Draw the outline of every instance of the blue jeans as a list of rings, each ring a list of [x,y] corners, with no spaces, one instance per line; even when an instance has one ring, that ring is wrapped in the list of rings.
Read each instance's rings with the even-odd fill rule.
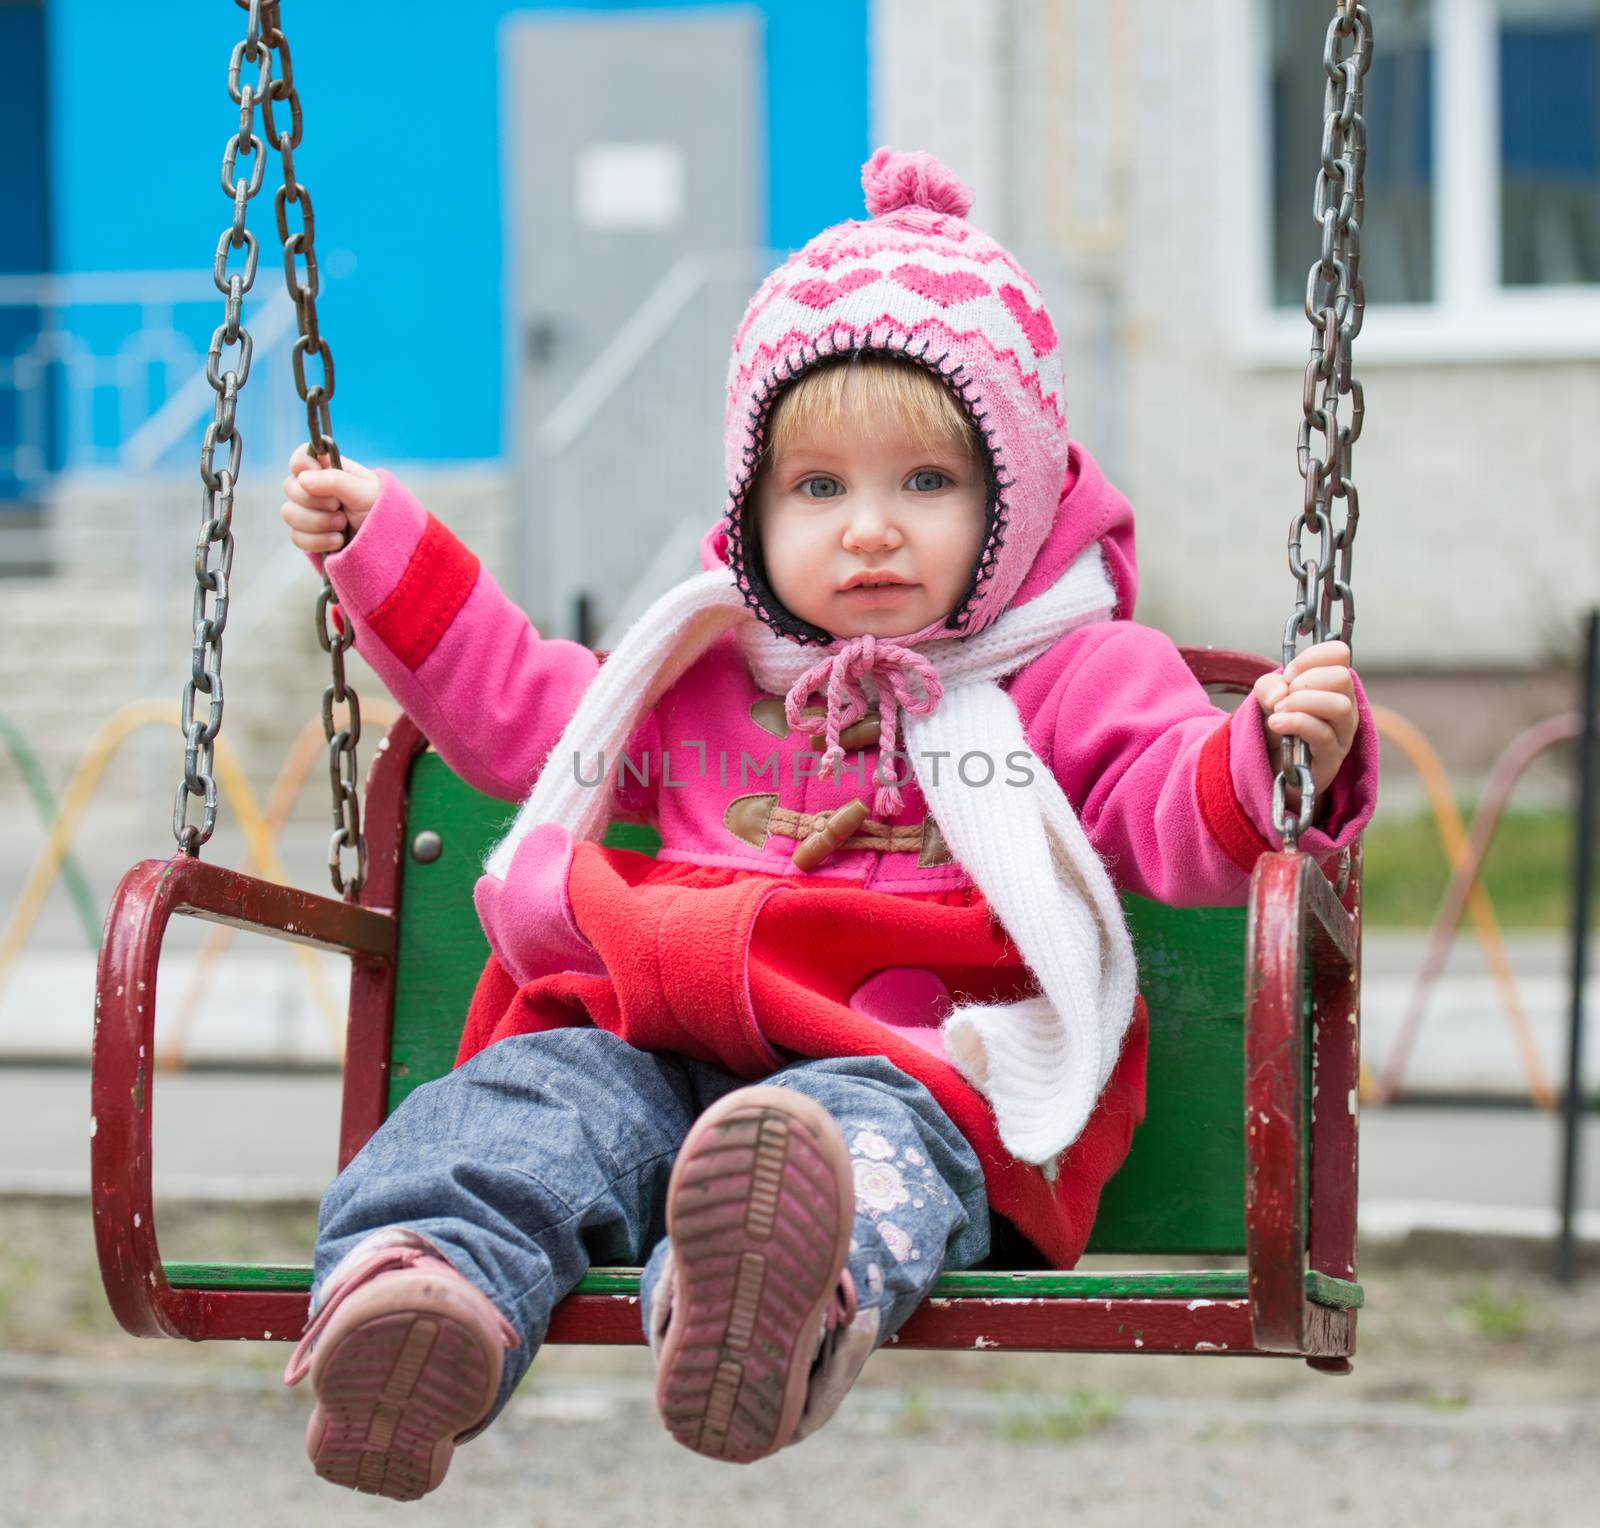
[[[551,1311],[594,1264],[645,1265],[640,1304],[647,1332],[650,1300],[666,1257],[665,1196],[673,1160],[697,1114],[745,1082],[720,1068],[672,1053],[640,1051],[602,1029],[582,1027],[504,1039],[406,1098],[322,1197],[312,1307],[333,1265],[369,1233],[397,1225],[421,1234],[494,1303],[523,1339],[507,1353],[496,1415],[521,1381],[546,1334]],[[969,1268],[988,1254],[990,1225],[982,1171],[976,1154],[924,1086],[880,1056],[797,1061],[764,1080],[812,1097],[839,1123],[856,1167],[857,1205],[848,1263],[862,1309],[879,1308],[878,1343],[893,1333],[927,1294],[943,1268]]]

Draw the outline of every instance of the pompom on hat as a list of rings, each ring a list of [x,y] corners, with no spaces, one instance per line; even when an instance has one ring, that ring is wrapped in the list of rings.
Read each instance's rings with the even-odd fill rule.
[[[922,152],[896,154],[884,147],[877,150],[862,168],[862,179],[867,209],[872,218],[881,217],[904,206],[918,206],[964,219],[973,201],[971,191],[933,155]]]
[[[822,231],[761,283],[735,333],[728,372],[724,443],[730,494],[717,552],[731,567],[747,605],[773,630],[799,644],[829,645],[835,637],[791,613],[777,600],[762,564],[751,492],[773,406],[785,387],[823,361],[869,353],[901,358],[935,373],[958,399],[986,447],[986,532],[964,596],[948,617],[896,641],[906,644],[973,633],[992,623],[1016,594],[1054,521],[1069,461],[1063,374],[1057,334],[1037,286],[1008,251],[965,219],[973,200],[968,188],[933,155],[877,149],[862,168],[868,221],[849,220]]]

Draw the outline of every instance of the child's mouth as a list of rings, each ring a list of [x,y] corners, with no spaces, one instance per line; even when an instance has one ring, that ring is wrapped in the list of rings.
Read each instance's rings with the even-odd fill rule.
[[[889,605],[897,603],[908,596],[917,585],[905,582],[886,582],[882,583],[863,583],[841,591],[842,595],[853,603],[870,606]]]

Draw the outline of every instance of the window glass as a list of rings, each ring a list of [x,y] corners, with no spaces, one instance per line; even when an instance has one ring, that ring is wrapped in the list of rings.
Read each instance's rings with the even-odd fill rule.
[[[1364,111],[1367,126],[1366,203],[1361,242],[1361,270],[1367,302],[1425,302],[1433,299],[1433,50],[1431,46],[1431,0],[1396,0],[1377,9],[1374,59],[1366,77]],[[1272,50],[1273,301],[1283,307],[1303,304],[1308,270],[1320,247],[1313,199],[1324,119],[1323,47],[1332,5],[1274,0],[1264,8],[1270,19]]]
[[[1500,213],[1502,282],[1509,286],[1600,282],[1600,0],[1500,0],[1498,48],[1501,132],[1501,196]]]

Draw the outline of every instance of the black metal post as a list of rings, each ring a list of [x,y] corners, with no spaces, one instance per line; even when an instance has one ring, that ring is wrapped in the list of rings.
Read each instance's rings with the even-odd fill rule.
[[[1600,708],[1600,609],[1591,610],[1586,620],[1581,707],[1584,723],[1579,752],[1579,779],[1572,915],[1571,1002],[1569,1020],[1567,1081],[1563,1111],[1563,1148],[1559,1239],[1555,1275],[1562,1284],[1575,1283],[1578,1259],[1573,1226],[1578,1194],[1584,1012],[1584,982],[1586,973],[1590,900],[1595,839],[1597,751],[1597,712]]]

